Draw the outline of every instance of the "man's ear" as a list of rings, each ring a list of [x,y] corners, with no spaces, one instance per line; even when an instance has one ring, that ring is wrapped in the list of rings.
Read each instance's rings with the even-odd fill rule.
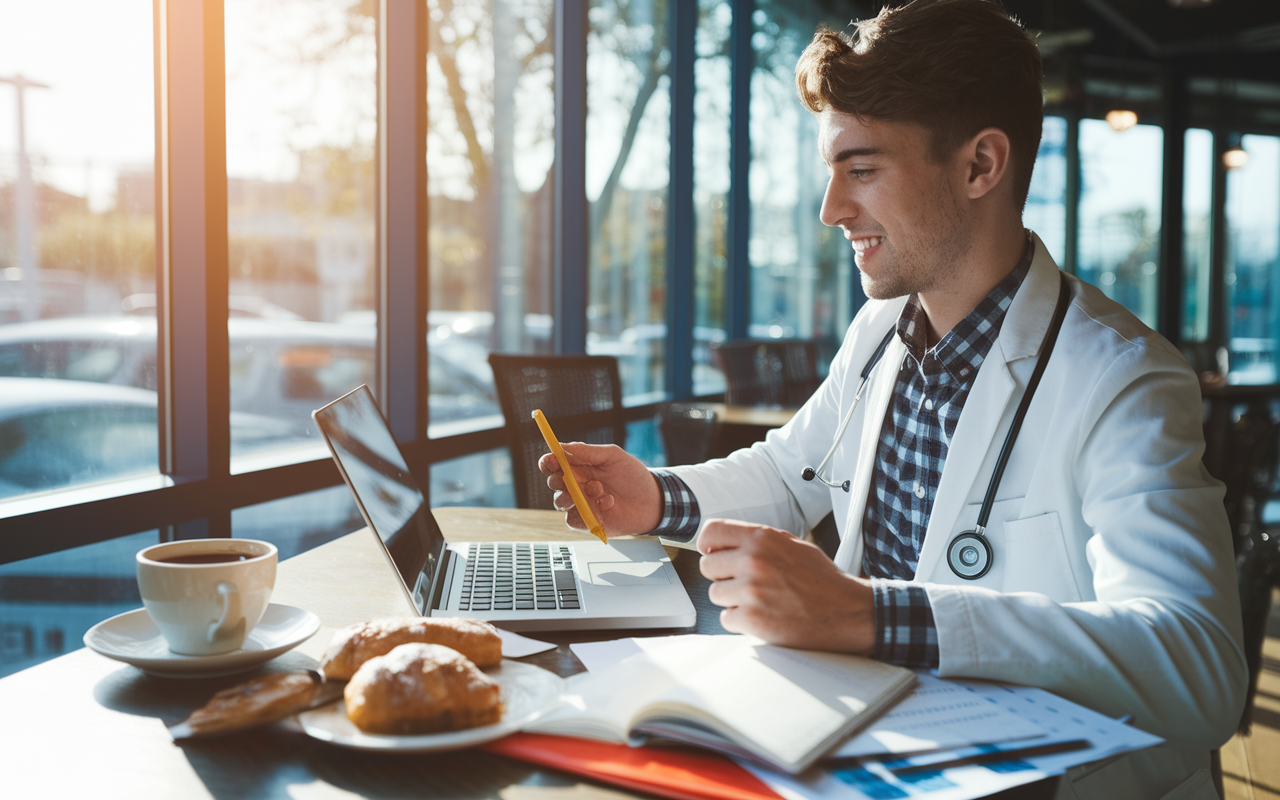
[[[998,128],[988,128],[981,131],[969,140],[961,149],[967,164],[966,192],[969,198],[974,200],[984,197],[1002,183],[1010,170],[1010,143],[1007,134]]]

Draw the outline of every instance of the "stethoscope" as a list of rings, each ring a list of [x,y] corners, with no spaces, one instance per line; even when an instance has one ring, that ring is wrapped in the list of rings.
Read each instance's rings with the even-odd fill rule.
[[[1052,319],[1041,346],[1037,362],[1016,412],[1000,453],[974,528],[956,535],[949,544],[947,550],[947,562],[953,573],[965,580],[975,580],[988,573],[993,561],[992,549],[985,532],[998,487],[1032,398],[1051,355],[1070,301],[1069,289],[1065,275],[1060,273],[1060,292]],[[818,480],[829,488],[839,488],[846,492],[850,490],[850,480],[839,483],[830,482],[820,474],[838,447],[866,386],[871,372],[880,360],[896,332],[896,328],[889,331],[873,353],[861,373],[861,381],[832,445],[817,468],[805,467],[801,476],[804,481]]]

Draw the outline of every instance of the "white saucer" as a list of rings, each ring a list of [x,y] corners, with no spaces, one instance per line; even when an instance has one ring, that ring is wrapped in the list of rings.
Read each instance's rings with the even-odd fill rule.
[[[298,718],[306,734],[318,739],[354,749],[376,751],[423,752],[454,750],[494,740],[515,732],[532,722],[555,705],[561,695],[563,680],[553,673],[530,664],[505,660],[500,665],[483,671],[500,685],[504,711],[502,719],[496,724],[463,730],[421,735],[381,735],[364,733],[349,720],[342,700],[319,708],[299,713]]]
[[[162,635],[143,607],[108,619],[94,626],[84,636],[85,645],[101,655],[130,664],[149,674],[163,677],[202,678],[221,676],[247,671],[288,651],[315,634],[321,623],[313,612],[283,604],[270,603],[258,625],[248,635],[242,648],[228,653],[208,656],[192,656],[172,653]]]

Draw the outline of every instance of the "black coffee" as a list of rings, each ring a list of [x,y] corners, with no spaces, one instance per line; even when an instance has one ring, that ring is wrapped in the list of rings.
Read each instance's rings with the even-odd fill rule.
[[[191,554],[152,559],[160,563],[179,564],[207,564],[240,562],[253,557],[234,553],[197,553]]]

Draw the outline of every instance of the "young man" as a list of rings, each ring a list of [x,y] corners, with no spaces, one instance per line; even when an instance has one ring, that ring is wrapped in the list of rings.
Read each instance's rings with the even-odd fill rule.
[[[1040,60],[1033,41],[994,1],[917,0],[857,25],[852,37],[821,29],[796,66],[800,98],[821,119],[819,149],[832,174],[820,217],[851,241],[869,301],[852,323],[826,381],[789,424],[751,448],[709,463],[651,473],[618,447],[566,446],[595,511],[609,530],[695,540],[725,627],[786,645],[860,653],[908,665],[937,667],[943,676],[981,677],[1039,686],[1166,738],[1168,743],[1060,782],[1061,797],[1161,798],[1208,765],[1207,751],[1229,738],[1240,715],[1246,678],[1232,548],[1219,485],[1202,468],[1201,399],[1195,375],[1175,348],[1093,287],[1061,275],[1039,239],[1020,225],[1043,120]],[[842,540],[833,562],[799,536],[833,510]],[[1043,373],[1000,479],[996,466],[1033,373],[1042,362]],[[539,463],[571,525],[583,526],[550,456]],[[1052,350],[1046,339],[1062,292],[1064,315]],[[972,533],[990,493],[985,531]]]

